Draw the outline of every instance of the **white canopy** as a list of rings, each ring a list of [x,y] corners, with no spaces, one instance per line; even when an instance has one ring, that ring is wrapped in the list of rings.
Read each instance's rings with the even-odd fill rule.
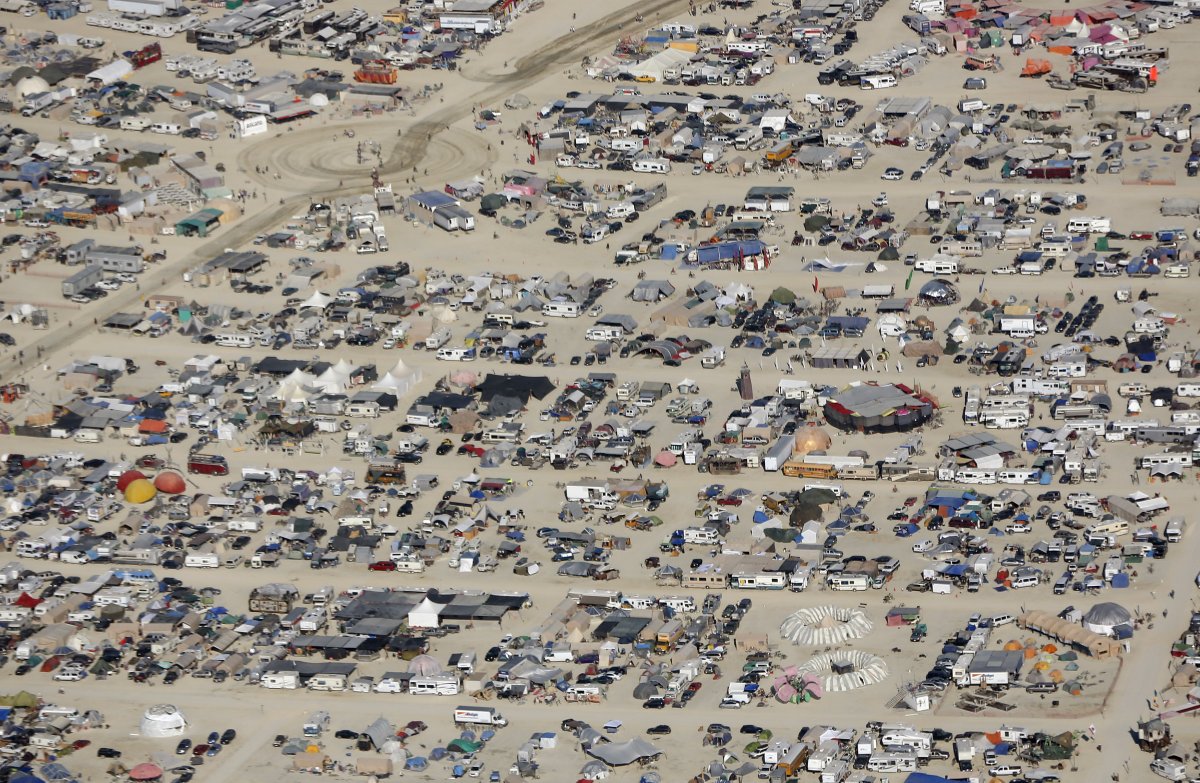
[[[409,626],[413,628],[434,628],[439,627],[439,617],[443,607],[427,597],[409,612],[408,619]]]
[[[329,305],[332,301],[331,297],[319,291],[315,291],[310,297],[301,304],[300,309],[312,307],[323,309]]]

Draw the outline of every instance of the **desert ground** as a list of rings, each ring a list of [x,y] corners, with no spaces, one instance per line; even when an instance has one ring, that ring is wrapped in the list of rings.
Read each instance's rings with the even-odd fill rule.
[[[1095,729],[1063,780],[1150,780],[1146,762],[1127,734],[1136,719],[1151,715],[1150,701],[1168,685],[1168,651],[1194,605],[1198,534],[1194,531],[1117,597],[1051,596],[1049,589],[945,596],[902,592],[923,566],[908,540],[891,536],[882,518],[907,495],[921,494],[925,487],[865,482],[851,488],[877,494],[867,509],[882,529],[878,535],[851,534],[846,544],[867,557],[891,553],[902,560],[901,570],[884,593],[756,592],[744,629],[766,633],[784,661],[796,662],[814,652],[778,642],[778,622],[798,606],[864,604],[877,629],[858,645],[888,659],[891,681],[853,694],[832,694],[817,703],[717,710],[723,680],[708,682],[685,710],[645,711],[632,697],[633,675],[612,686],[601,705],[500,704],[511,724],[482,753],[488,769],[507,769],[515,749],[533,732],[555,730],[564,718],[625,722],[617,738],[628,738],[657,723],[670,723],[673,735],[654,739],[666,752],[657,765],[665,781],[687,780],[716,755],[700,745],[699,728],[713,721],[759,724],[785,737],[812,723],[858,727],[873,718],[955,730],[992,730],[1002,723],[1049,731]],[[413,110],[362,121],[342,107],[257,140],[180,143],[181,148],[204,150],[254,193],[243,219],[208,241],[158,237],[167,259],[132,286],[88,306],[58,300],[58,267],[2,276],[3,300],[46,303],[54,321],[44,333],[14,326],[24,357],[9,349],[0,358],[0,374],[29,383],[32,407],[67,395],[54,372],[71,358],[107,354],[135,356],[144,370],[116,388],[133,393],[168,381],[167,368],[198,352],[266,356],[269,349],[217,349],[188,343],[181,337],[119,342],[96,327],[110,313],[139,309],[149,293],[167,293],[259,311],[282,307],[281,296],[255,297],[188,286],[181,274],[199,262],[278,227],[313,201],[370,191],[369,168],[354,163],[355,142],[376,139],[385,151],[379,175],[402,193],[480,174],[493,185],[508,168],[526,168],[528,150],[512,135],[523,113],[504,111],[501,124],[475,130],[473,116],[520,91],[537,107],[572,90],[606,90],[580,75],[581,56],[607,52],[618,36],[688,14],[682,1],[584,3],[548,2],[454,73],[405,72],[416,90],[437,78],[443,88]],[[197,772],[204,782],[299,780],[269,742],[276,733],[297,734],[306,713],[329,709],[335,727],[359,727],[381,715],[399,723],[421,718],[431,727],[415,741],[428,748],[455,735],[450,710],[465,697],[406,697],[384,694],[288,692],[184,678],[172,686],[136,686],[122,677],[61,684],[35,672],[20,680],[0,669],[0,688],[32,690],[48,700],[102,709],[111,727],[88,734],[94,744],[121,747],[127,760],[171,751],[175,742],[134,736],[146,706],[168,701],[186,712],[197,735],[229,727],[239,730],[238,742]],[[884,710],[897,685],[930,665],[920,659],[971,615],[1081,605],[1112,599],[1156,620],[1140,628],[1119,665],[1081,661],[1091,680],[1081,697],[1020,695],[1014,712],[967,714],[953,708],[953,698],[922,715]],[[406,223],[397,215],[388,226],[395,257],[419,269],[517,274],[589,273],[616,278],[618,286],[601,300],[607,311],[646,319],[652,306],[623,300],[639,272],[685,284],[663,261],[621,270],[604,244],[565,247],[548,242],[549,215],[521,231],[482,221],[468,236]],[[406,585],[528,591],[534,604],[497,628],[477,626],[436,642],[434,655],[489,648],[504,633],[523,634],[578,583],[545,570],[533,577],[515,576],[504,563],[494,574],[459,574],[440,564],[421,575],[372,573],[359,564],[313,573],[306,564],[286,561],[275,571],[184,572],[191,584],[220,586],[225,605],[242,612],[249,589],[265,581],[293,581],[303,594],[319,586]],[[852,209],[886,190],[901,224],[917,214],[930,191],[1007,186],[975,179],[881,182],[880,173],[891,164],[910,170],[924,157],[917,151],[884,147],[862,170],[784,180],[801,194],[828,197],[836,209]],[[1178,162],[1153,148],[1126,166],[1171,168],[1181,176],[1176,187],[1126,185],[1093,176],[1072,189],[1087,194],[1090,214],[1111,215],[1117,231],[1167,226],[1157,207],[1162,196],[1197,194]],[[1096,331],[1120,335],[1132,317],[1127,306],[1113,304],[1114,290],[1132,284],[1119,277],[1079,281],[1058,270],[1042,277],[963,276],[963,296],[995,300],[1099,296],[1108,306]],[[641,358],[608,365],[623,380],[696,380],[719,416],[741,405],[731,381],[745,361],[761,394],[773,389],[782,372],[754,352],[733,350],[725,367],[707,372],[694,364],[672,369]],[[1171,64],[1156,90],[1145,95],[1097,94],[1099,107],[1139,105],[1152,109],[1193,98],[1200,58],[1192,26],[1156,33],[1155,44],[1171,47]],[[777,175],[693,176],[679,169],[667,179],[670,196],[637,226],[684,209],[737,201],[750,185],[776,183]],[[919,369],[906,363],[875,368],[876,378],[918,384],[945,403],[941,427],[923,431],[927,451],[964,430],[950,389],[971,379],[950,361]],[[825,249],[787,245],[801,217],[784,215],[777,230],[782,252],[768,272],[699,274],[721,286],[737,278],[763,295],[781,284],[806,292],[813,280],[800,266]],[[505,467],[501,472],[523,487],[503,507],[523,509],[530,528],[555,521],[565,474]],[[289,457],[236,446],[226,451],[232,470],[251,465],[363,469],[363,462],[342,456],[337,435],[329,435],[324,454]],[[661,530],[633,534],[633,547],[613,554],[623,592],[663,594],[641,562],[659,549]],[[671,499],[661,510],[669,529],[690,524],[694,497],[711,479],[682,465],[654,474],[670,483]],[[899,94],[957,101],[963,74],[952,55],[900,84]],[[813,66],[782,66],[753,90],[802,96],[813,91],[864,100],[858,90],[817,86]],[[999,51],[1007,70],[990,76],[986,100],[1019,103],[1062,96],[1017,77],[1019,60]],[[1102,456],[1108,471],[1095,491],[1113,495],[1133,490],[1133,446],[1108,443]],[[561,364],[544,372],[560,385],[578,375],[564,360],[587,349],[581,331],[566,321],[546,330]],[[922,605],[932,641],[912,645],[905,630],[882,627],[886,593],[896,605]],[[875,52],[894,39],[904,7],[894,0],[861,30],[857,52]],[[572,781],[586,759],[569,740],[539,754],[543,780]],[[1150,282],[1156,308],[1189,316],[1198,288],[1192,279]],[[831,454],[861,448],[875,457],[900,443],[901,436],[835,435]],[[821,284],[892,283],[903,289],[908,270],[897,262],[871,276],[822,274]],[[1193,479],[1152,487],[1188,517],[1199,499]],[[471,471],[471,463],[452,455],[429,458],[419,472],[436,472],[446,484]],[[723,480],[758,494],[787,486],[790,478],[754,472]],[[653,175],[573,170],[569,176],[598,184],[658,181]],[[860,372],[800,369],[796,376],[836,387],[863,378]],[[448,370],[426,353],[403,351],[403,360],[424,370],[423,389]],[[276,60],[264,47],[241,51],[263,71],[303,68],[295,59]],[[400,354],[376,349],[348,349],[347,358],[389,367]],[[86,751],[71,761],[90,780],[104,780],[104,762]],[[367,261],[343,253],[341,279],[327,281],[326,290],[350,283]],[[38,454],[49,447],[42,441],[5,436],[2,450]],[[63,445],[102,458],[129,448],[118,442]],[[1194,349],[1188,316],[1170,334],[1175,349]],[[290,252],[264,249],[272,258],[267,278],[285,270]],[[409,780],[445,780],[449,769],[435,763]],[[106,30],[116,51],[139,44],[138,37]],[[359,673],[380,674],[401,662],[385,660],[360,665]],[[1185,741],[1200,739],[1191,721],[1175,720],[1174,729]],[[927,312],[940,329],[959,313],[955,307]],[[355,755],[347,743],[326,737],[330,755]],[[27,125],[52,136],[62,124],[34,118]],[[691,334],[724,345],[732,335],[713,329]],[[191,476],[196,491],[217,491],[218,481]],[[54,28],[87,34],[82,16]],[[983,269],[1009,257],[1007,251],[975,260]],[[999,641],[1027,636],[1012,626],[995,633]],[[613,781],[637,781],[638,770],[614,771]],[[145,75],[146,81],[170,80],[159,64]],[[531,432],[545,428],[532,410],[524,418]],[[913,237],[902,251],[924,252],[922,237]],[[543,160],[533,170],[553,175],[553,161]],[[434,497],[422,497],[415,518],[433,505]],[[85,234],[63,227],[67,244]],[[741,666],[736,654],[725,663],[730,672]],[[1167,381],[1160,368],[1145,383]],[[3,411],[20,420],[21,404]],[[166,455],[183,459],[185,443]]]

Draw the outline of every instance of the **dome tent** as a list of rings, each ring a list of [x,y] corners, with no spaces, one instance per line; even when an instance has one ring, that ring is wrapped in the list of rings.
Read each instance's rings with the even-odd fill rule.
[[[174,705],[165,704],[153,705],[146,710],[141,721],[140,730],[141,736],[151,738],[165,738],[181,736],[186,732],[188,724],[186,718]]]
[[[131,469],[123,472],[118,479],[116,487],[119,492],[123,492],[134,482],[138,480],[143,480],[147,478],[145,474],[140,471]]]
[[[1132,616],[1130,612],[1119,604],[1112,602],[1100,602],[1093,606],[1083,617],[1083,626],[1094,633],[1112,636],[1116,627],[1122,625],[1132,625]]]
[[[182,494],[186,489],[185,481],[179,473],[172,471],[162,471],[154,478],[154,485],[155,489],[166,494],[173,495]]]
[[[795,434],[792,455],[804,455],[814,452],[825,451],[832,445],[832,439],[825,430],[818,426],[810,425],[800,428]]]
[[[154,484],[144,477],[133,481],[124,489],[124,496],[125,500],[131,503],[140,504],[148,502],[154,498],[157,492]]]

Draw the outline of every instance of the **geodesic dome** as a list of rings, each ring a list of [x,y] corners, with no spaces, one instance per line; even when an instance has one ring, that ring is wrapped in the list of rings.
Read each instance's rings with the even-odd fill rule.
[[[140,730],[141,736],[151,738],[165,738],[181,736],[187,731],[187,719],[174,705],[160,704],[151,707],[146,710],[141,721]]]
[[[1132,615],[1125,607],[1113,602],[1100,602],[1093,606],[1083,617],[1083,626],[1092,632],[1111,636],[1116,626],[1127,624],[1132,624]]]

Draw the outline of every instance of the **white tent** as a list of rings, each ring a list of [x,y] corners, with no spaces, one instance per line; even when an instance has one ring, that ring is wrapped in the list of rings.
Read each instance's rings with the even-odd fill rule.
[[[664,71],[674,68],[678,68],[690,61],[692,53],[677,49],[665,49],[639,63],[624,69],[633,76],[646,76],[658,81],[663,81]]]
[[[145,711],[140,724],[140,736],[151,738],[166,738],[179,736],[185,733],[188,725],[185,717],[174,705],[161,704],[152,706]]]
[[[302,403],[308,400],[311,395],[302,385],[285,380],[279,386],[272,395],[273,398],[284,402],[298,403]]]
[[[134,71],[134,67],[127,61],[120,58],[88,73],[86,79],[98,82],[103,86],[107,86],[123,79]]]
[[[328,306],[333,301],[331,297],[319,291],[315,291],[312,295],[300,305],[300,309],[312,307],[322,309]]]
[[[382,377],[371,387],[372,391],[378,391],[393,394],[398,397],[404,395],[412,386],[414,382],[411,376],[401,377],[397,377],[389,372]]]
[[[443,607],[427,597],[410,611],[408,617],[408,625],[413,628],[434,628],[439,627],[439,617]]]
[[[344,374],[338,371],[335,366],[331,366],[316,379],[312,384],[324,392],[330,394],[340,394],[344,392],[349,383],[349,379],[348,374]]]

